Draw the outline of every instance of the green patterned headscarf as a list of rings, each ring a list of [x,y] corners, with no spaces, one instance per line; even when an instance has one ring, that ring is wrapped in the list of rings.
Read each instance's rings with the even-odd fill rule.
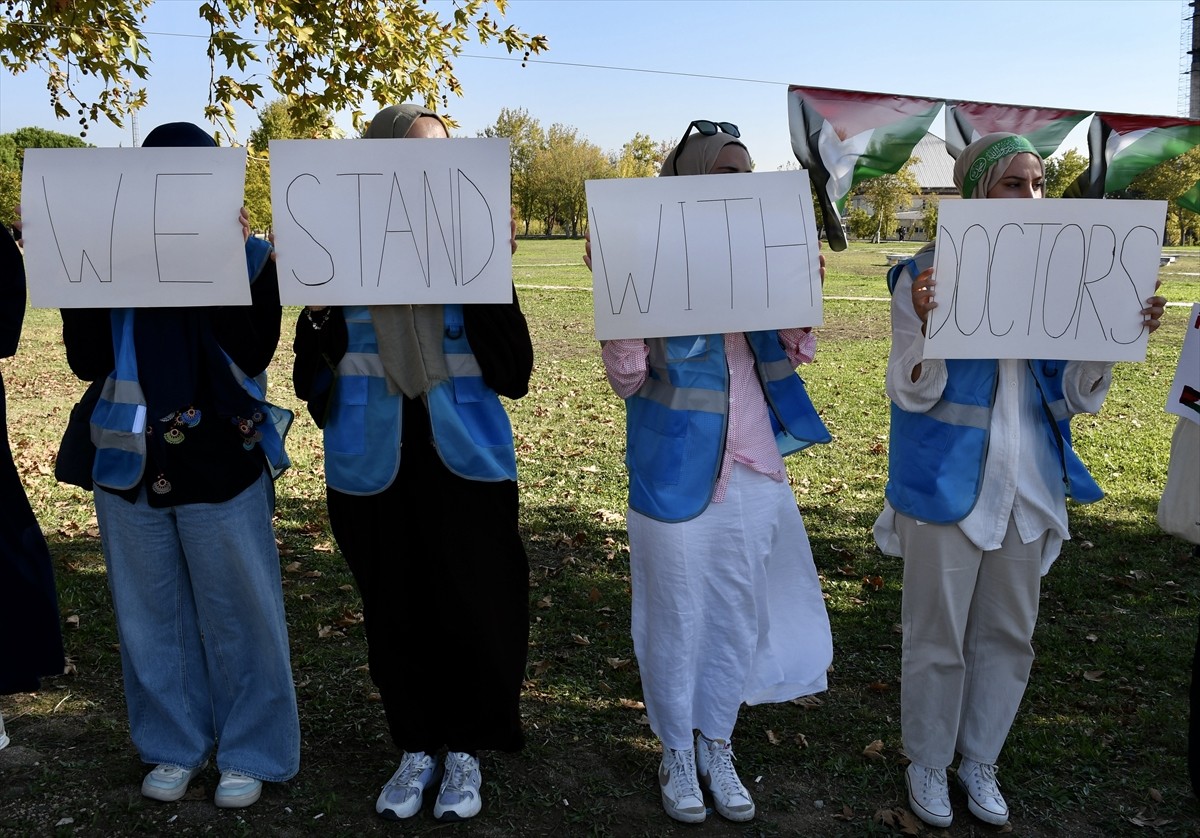
[[[1044,165],[1041,157],[1031,143],[1022,136],[1010,133],[999,132],[986,135],[967,146],[957,160],[954,167],[954,182],[962,198],[983,198],[1001,180],[1016,156],[1025,153],[1032,153],[1037,159],[1044,172]]]

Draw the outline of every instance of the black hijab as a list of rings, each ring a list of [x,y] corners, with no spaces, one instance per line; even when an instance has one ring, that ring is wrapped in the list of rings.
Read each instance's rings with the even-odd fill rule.
[[[161,422],[169,415],[201,404],[225,417],[248,416],[254,411],[256,404],[234,379],[225,356],[213,332],[212,319],[221,309],[212,307],[167,307],[135,310],[134,331],[139,380],[147,402],[148,422]],[[146,136],[143,147],[216,147],[213,138],[198,126],[184,121],[159,125]]]

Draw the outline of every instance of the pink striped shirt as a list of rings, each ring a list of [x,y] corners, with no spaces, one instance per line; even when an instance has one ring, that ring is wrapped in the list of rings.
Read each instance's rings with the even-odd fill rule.
[[[743,333],[728,333],[723,336],[730,377],[729,410],[725,451],[712,502],[723,502],[734,462],[739,462],[779,482],[786,480],[786,470],[771,429],[768,408],[754,366],[753,355]],[[603,345],[602,355],[609,383],[618,396],[624,399],[634,394],[646,380],[648,373],[648,347],[642,339],[610,340]],[[792,365],[811,362],[815,354],[816,336],[811,330],[785,329],[778,332],[781,343]]]

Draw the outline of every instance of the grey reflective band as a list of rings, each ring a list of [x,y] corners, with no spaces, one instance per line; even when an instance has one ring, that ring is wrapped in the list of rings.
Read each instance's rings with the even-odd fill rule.
[[[381,377],[385,374],[380,356],[374,353],[346,353],[338,365],[338,374],[343,375],[357,375]]]
[[[480,377],[482,373],[477,360],[473,354],[462,353],[458,354],[446,354],[445,358],[450,375],[457,378],[466,377]]]
[[[786,358],[773,361],[759,363],[760,368],[764,370],[768,381],[776,381],[788,379],[795,374],[795,369]]]
[[[108,393],[103,394],[104,398],[115,404],[136,405],[144,405],[145,401],[140,384],[136,381],[130,381],[119,379],[114,379],[110,399]]]
[[[105,428],[98,432],[94,425],[92,431],[92,442],[98,446],[107,449],[115,449],[139,454],[144,451],[143,432],[122,431]]]
[[[727,397],[724,391],[712,390],[700,388],[687,388],[677,387],[660,379],[648,378],[637,392],[637,396],[657,403],[672,410],[695,411],[724,415],[727,402]]]
[[[982,429],[989,428],[990,411],[988,407],[976,405],[965,405],[944,401],[940,401],[925,413],[929,417],[945,424]]]
[[[1062,399],[1047,403],[1047,407],[1056,422],[1060,422],[1069,419],[1070,415],[1065,400]]]

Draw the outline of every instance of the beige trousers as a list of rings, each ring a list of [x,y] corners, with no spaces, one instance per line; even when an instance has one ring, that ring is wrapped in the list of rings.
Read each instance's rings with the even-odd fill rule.
[[[1000,550],[984,552],[975,547],[956,526],[925,525],[898,513],[896,524],[904,559],[901,724],[905,752],[915,762],[935,769],[950,766],[956,752],[979,763],[996,763],[1025,691],[1034,656],[1031,640],[1037,618],[1041,562],[1045,536],[1024,545],[1011,519]]]

